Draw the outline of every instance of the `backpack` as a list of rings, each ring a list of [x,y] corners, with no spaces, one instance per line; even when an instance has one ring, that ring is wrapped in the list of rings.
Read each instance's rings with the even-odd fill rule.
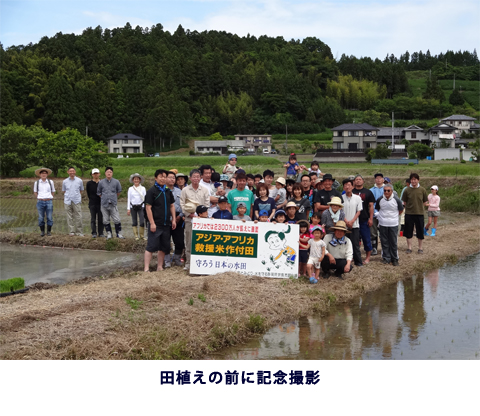
[[[53,182],[49,179],[47,179],[47,181],[50,186],[50,192],[54,192],[52,191],[53,189]],[[41,180],[40,178],[37,182],[37,194],[39,190],[39,185]]]

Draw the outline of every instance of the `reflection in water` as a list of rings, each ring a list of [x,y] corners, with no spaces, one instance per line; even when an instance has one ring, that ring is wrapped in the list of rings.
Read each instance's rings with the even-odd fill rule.
[[[476,255],[467,261],[432,272],[421,278],[415,277],[366,295],[351,304],[336,305],[327,316],[304,317],[295,322],[275,327],[261,338],[241,347],[231,348],[209,358],[246,359],[410,359],[468,359],[480,357],[479,281],[480,255]]]
[[[61,284],[85,277],[99,275],[112,272],[119,267],[133,266],[139,256],[135,254],[84,250],[66,250],[50,248],[16,246],[7,244],[0,244],[0,275],[2,280],[14,277],[24,277],[26,286],[38,282]]]

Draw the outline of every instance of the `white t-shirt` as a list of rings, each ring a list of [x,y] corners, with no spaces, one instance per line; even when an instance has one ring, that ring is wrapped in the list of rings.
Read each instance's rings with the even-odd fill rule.
[[[310,257],[317,258],[321,258],[322,256],[322,248],[327,246],[323,240],[315,241],[312,237],[308,242],[308,244],[310,248]]]

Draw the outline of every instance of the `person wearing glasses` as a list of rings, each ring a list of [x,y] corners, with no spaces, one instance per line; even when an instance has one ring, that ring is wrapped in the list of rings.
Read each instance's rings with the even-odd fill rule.
[[[375,208],[378,212],[377,216],[379,228],[380,239],[382,251],[382,263],[387,264],[392,263],[393,266],[398,266],[399,257],[398,256],[398,234],[399,216],[403,211],[403,203],[395,194],[391,184],[385,184],[383,188],[383,196],[382,196],[376,200]]]

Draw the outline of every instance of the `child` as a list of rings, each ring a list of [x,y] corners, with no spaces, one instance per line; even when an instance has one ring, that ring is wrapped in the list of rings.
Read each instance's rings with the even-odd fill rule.
[[[298,209],[297,204],[296,206],[295,202],[289,201],[291,202],[288,202],[285,209],[286,209],[286,215],[285,222],[287,223],[291,223],[296,224],[299,220],[303,219],[297,214]]]
[[[255,179],[254,175],[250,173],[251,174],[247,174],[247,186],[249,190],[255,193]]]
[[[326,204],[329,205],[329,209],[324,211],[321,219],[321,223],[325,230],[329,230],[328,233],[330,234],[334,234],[334,230],[331,230],[331,227],[334,227],[339,220],[344,221],[345,217],[344,211],[342,210],[343,206],[341,198],[337,197],[333,197],[330,202]]]
[[[197,216],[201,218],[208,218],[208,207],[207,207],[203,205],[199,205],[198,207],[197,205],[196,212]]]
[[[309,173],[316,173],[318,177],[323,177],[324,174],[322,174],[320,168],[319,170],[319,166],[318,162],[314,161],[311,162],[311,167],[308,169]]]
[[[276,208],[275,201],[273,198],[269,197],[267,185],[263,183],[259,183],[257,186],[256,193],[257,198],[255,199],[253,208],[254,210],[254,218],[257,219],[259,218],[259,213],[262,209],[269,213],[269,218],[271,221],[275,214]]]
[[[292,197],[293,199],[293,187],[296,182],[292,179],[287,179],[286,182],[286,188],[285,186],[286,192],[286,198],[288,202]]]
[[[440,207],[439,209],[440,202],[440,198],[438,195],[438,186],[434,185],[431,188],[431,194],[428,195],[428,205],[427,203],[428,209],[427,213],[428,215],[428,222],[424,229],[424,233],[427,237],[428,233],[428,230],[431,224],[433,218],[434,225],[430,236],[436,236],[437,222],[440,215]]]
[[[228,202],[228,198],[225,196],[220,196],[218,199],[218,209],[212,216],[212,218],[216,219],[231,220],[234,218],[233,217],[230,211],[229,212],[227,208]]]
[[[246,204],[243,202],[239,202],[237,205],[237,209],[238,215],[234,215],[233,218],[233,220],[240,220],[244,222],[248,221],[252,221],[251,220],[250,216],[246,215],[247,207],[246,209]]]
[[[307,271],[310,278],[310,283],[317,283],[318,281],[321,263],[325,255],[325,251],[326,245],[322,239],[324,235],[322,230],[319,226],[315,226],[313,230],[313,239],[308,240],[308,245],[310,249],[310,253],[307,264]]]
[[[311,218],[310,233],[312,233],[315,226],[320,226],[321,220],[321,215],[318,211],[313,213]],[[325,232],[323,229],[322,231],[325,233]]]
[[[300,230],[299,243],[299,276],[306,276],[306,270],[308,258],[309,257],[308,252],[308,241],[313,237],[309,231],[309,224],[306,220],[302,220],[298,222]]]
[[[289,157],[289,159],[288,163],[284,164],[285,170],[285,177],[289,179],[294,179],[295,181],[298,175],[298,172],[300,168],[299,164],[297,162],[297,158],[295,154],[296,153],[291,153]]]
[[[254,221],[255,223],[260,222],[269,222],[269,215],[267,211],[263,210],[262,209],[259,213],[259,219],[258,221]]]
[[[223,174],[227,175],[229,180],[231,179],[238,169],[242,169],[240,167],[236,168],[237,158],[236,154],[231,154],[229,155],[229,159],[227,163],[224,167],[223,170]]]
[[[228,185],[229,182],[228,175],[224,174],[221,174],[220,177],[220,181],[222,185],[222,187],[225,192],[225,196],[227,196],[230,190],[231,190]]]
[[[286,204],[286,192],[285,187],[284,189],[286,183],[284,178],[283,177],[279,177],[276,182],[275,185],[275,189],[270,192],[270,197],[274,198],[277,210],[278,209],[283,208]]]
[[[133,232],[136,240],[142,239],[147,240],[144,234],[144,202],[146,194],[146,190],[144,186],[140,185],[144,182],[144,177],[137,173],[130,175],[129,181],[134,185],[128,189],[127,198],[127,215],[132,217],[132,222]],[[137,229],[137,223],[139,223],[139,229]]]
[[[268,169],[263,172],[263,178],[264,182],[267,186],[267,188],[269,191],[269,193],[273,192],[273,191],[275,188],[272,184],[274,176],[274,172]]]
[[[273,222],[274,223],[285,223],[286,217],[285,211],[283,210],[278,210],[277,212],[276,210],[275,216]]]

